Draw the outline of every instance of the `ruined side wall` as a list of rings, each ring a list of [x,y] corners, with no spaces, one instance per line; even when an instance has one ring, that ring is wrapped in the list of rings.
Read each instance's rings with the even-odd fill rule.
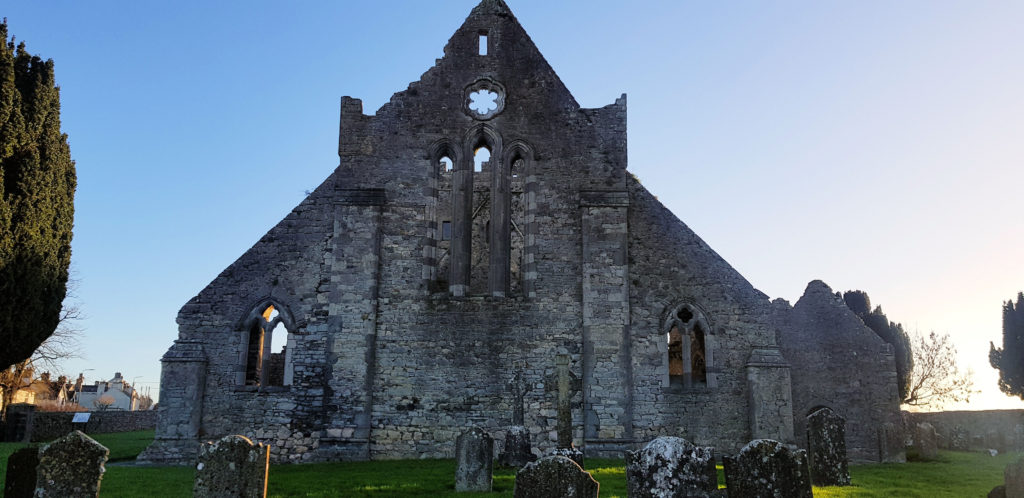
[[[846,419],[846,442],[849,458],[854,461],[879,461],[879,429],[885,422],[900,423],[895,361],[891,348],[848,309],[842,299],[821,281],[812,281],[803,296],[791,309],[784,301],[777,300],[774,304],[782,351],[792,368],[795,436],[799,445],[806,448],[806,417],[817,408],[827,406]]]
[[[725,453],[735,452],[750,440],[750,410],[745,366],[754,348],[774,345],[767,297],[755,289],[673,214],[636,181],[630,181],[630,273],[631,333],[633,340],[633,364],[635,383],[635,431],[637,440],[643,442],[660,435],[682,436],[699,445],[713,446]],[[691,389],[665,382],[667,378],[667,341],[663,324],[670,309],[680,303],[689,303],[704,311],[712,329],[705,339],[714,365],[708,370],[708,385]]]
[[[934,426],[940,437],[940,447],[947,448],[959,446],[976,450],[995,449],[1002,451],[1024,451],[1024,410],[986,410],[982,411],[904,412],[907,430],[919,423],[927,422]]]
[[[184,307],[178,317],[180,340],[197,342],[206,360],[199,433],[205,438],[215,438],[230,434],[241,434],[271,445],[274,460],[310,460],[328,415],[354,420],[366,404],[365,371],[335,379],[326,365],[340,357],[355,356],[365,363],[365,335],[341,326],[348,317],[341,309],[348,301],[357,301],[356,309],[361,317],[371,282],[361,278],[358,286],[351,279],[375,258],[373,222],[374,207],[364,192],[341,189],[330,178]],[[239,373],[244,367],[244,346],[248,331],[243,321],[259,306],[265,307],[269,300],[293,318],[289,338],[294,376],[290,387],[246,386],[239,383]],[[165,363],[165,369],[179,368],[177,363]],[[168,399],[166,405],[172,409],[180,404]]]

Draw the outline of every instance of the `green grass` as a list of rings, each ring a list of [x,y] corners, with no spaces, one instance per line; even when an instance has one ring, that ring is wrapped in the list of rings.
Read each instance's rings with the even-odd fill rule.
[[[456,496],[466,498],[477,496],[512,496],[515,468],[495,467],[493,493],[454,493],[454,460],[399,460],[394,461],[352,462],[271,466],[268,494],[272,497],[329,497]],[[1008,454],[991,457],[983,453],[940,452],[939,458],[933,461],[886,465],[851,465],[852,485],[847,487],[814,487],[815,497],[915,497],[942,498],[985,497],[992,487],[1002,482],[1003,468],[1021,454]],[[126,465],[153,440],[153,430],[127,433],[91,435],[111,450],[111,460],[101,486],[101,497],[191,497],[193,469],[189,467],[139,467]],[[626,497],[625,471],[621,460],[587,459],[588,470],[601,484],[601,497]],[[2,481],[8,455],[25,444],[0,442],[0,483]],[[724,483],[724,476],[719,465],[720,488]]]

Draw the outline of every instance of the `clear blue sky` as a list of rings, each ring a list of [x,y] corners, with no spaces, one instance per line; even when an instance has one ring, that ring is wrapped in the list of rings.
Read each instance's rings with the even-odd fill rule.
[[[629,169],[683,220],[766,294],[795,302],[809,280],[822,278],[836,290],[861,289],[910,330],[950,333],[983,392],[968,408],[1024,407],[999,393],[987,359],[988,341],[1001,341],[1000,304],[1024,288],[1024,223],[1020,203],[1024,174],[1024,3],[1012,1],[713,2],[699,1],[512,1],[508,4],[582,106],[603,107],[624,92],[629,95]],[[370,113],[431,66],[476,0],[433,2],[380,0],[373,2],[80,2],[9,2],[0,9],[12,33],[34,53],[54,59],[62,96],[62,116],[79,176],[73,258],[85,320],[84,360],[67,362],[65,372],[109,379],[116,370],[156,392],[160,357],[176,336],[176,311],[281,218],[335,168],[340,96],[360,97]]]

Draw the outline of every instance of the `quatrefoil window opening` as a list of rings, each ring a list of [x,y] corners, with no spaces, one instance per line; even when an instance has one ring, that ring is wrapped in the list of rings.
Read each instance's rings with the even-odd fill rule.
[[[488,89],[480,89],[470,94],[470,102],[468,107],[482,116],[496,110],[498,106],[497,102],[499,95],[495,92]]]

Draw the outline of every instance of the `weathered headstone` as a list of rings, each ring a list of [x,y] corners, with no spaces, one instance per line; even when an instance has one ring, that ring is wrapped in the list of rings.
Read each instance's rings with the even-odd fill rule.
[[[899,425],[889,422],[883,424],[878,430],[879,438],[879,460],[883,463],[902,463],[906,462],[905,444],[903,431]]]
[[[193,496],[197,498],[211,498],[228,496],[243,498],[257,498],[266,496],[269,464],[269,446],[261,443],[255,444],[246,437],[239,435],[229,435],[217,441],[209,441],[202,444],[199,451],[193,490]]]
[[[956,425],[950,433],[949,442],[950,449],[956,451],[969,451],[970,447],[970,436],[965,428],[960,425]]]
[[[94,497],[99,495],[100,481],[105,471],[104,465],[108,458],[109,450],[84,434],[76,430],[65,436],[41,447],[39,451],[39,461],[36,475],[35,496],[40,498],[47,497],[61,498],[70,497]]]
[[[710,497],[717,496],[717,476],[713,448],[696,446],[681,437],[659,437],[648,443],[642,450],[626,452],[626,474],[629,497],[653,498],[658,497]]]
[[[459,492],[473,491],[480,492],[490,492],[492,487],[493,443],[491,436],[479,427],[474,427],[459,435],[456,440],[456,457],[455,490]]]
[[[548,456],[528,464],[516,473],[514,492],[514,498],[597,498],[599,490],[599,483],[593,479],[590,473],[585,471],[573,461],[565,457],[559,456]]]
[[[33,430],[33,422],[36,409],[35,405],[24,403],[12,404],[7,407],[6,418],[4,429],[3,440],[10,442],[30,442]]]
[[[3,496],[7,498],[32,498],[36,485],[36,478],[39,459],[39,448],[34,446],[19,449],[10,455],[7,460],[5,484]]]
[[[807,434],[809,465],[812,483],[821,486],[845,486],[850,484],[845,436],[845,419],[829,408],[823,407],[811,413],[807,418]]]
[[[987,498],[1007,498],[1006,489],[1005,485],[998,485],[991,490],[987,495]]]
[[[1005,496],[1015,498],[1024,497],[1024,457],[1007,465],[1004,472]]]
[[[514,425],[507,428],[505,439],[504,451],[499,457],[499,464],[512,467],[521,467],[535,460],[536,456],[532,452],[530,437],[529,431],[522,425]]]
[[[802,450],[792,450],[778,441],[761,439],[749,442],[736,456],[723,458],[729,498],[812,498],[812,489],[806,452]]]
[[[933,459],[937,457],[937,452],[936,435],[934,427],[930,424],[926,422],[917,424],[914,428],[914,447],[918,454],[918,457],[924,459]]]

